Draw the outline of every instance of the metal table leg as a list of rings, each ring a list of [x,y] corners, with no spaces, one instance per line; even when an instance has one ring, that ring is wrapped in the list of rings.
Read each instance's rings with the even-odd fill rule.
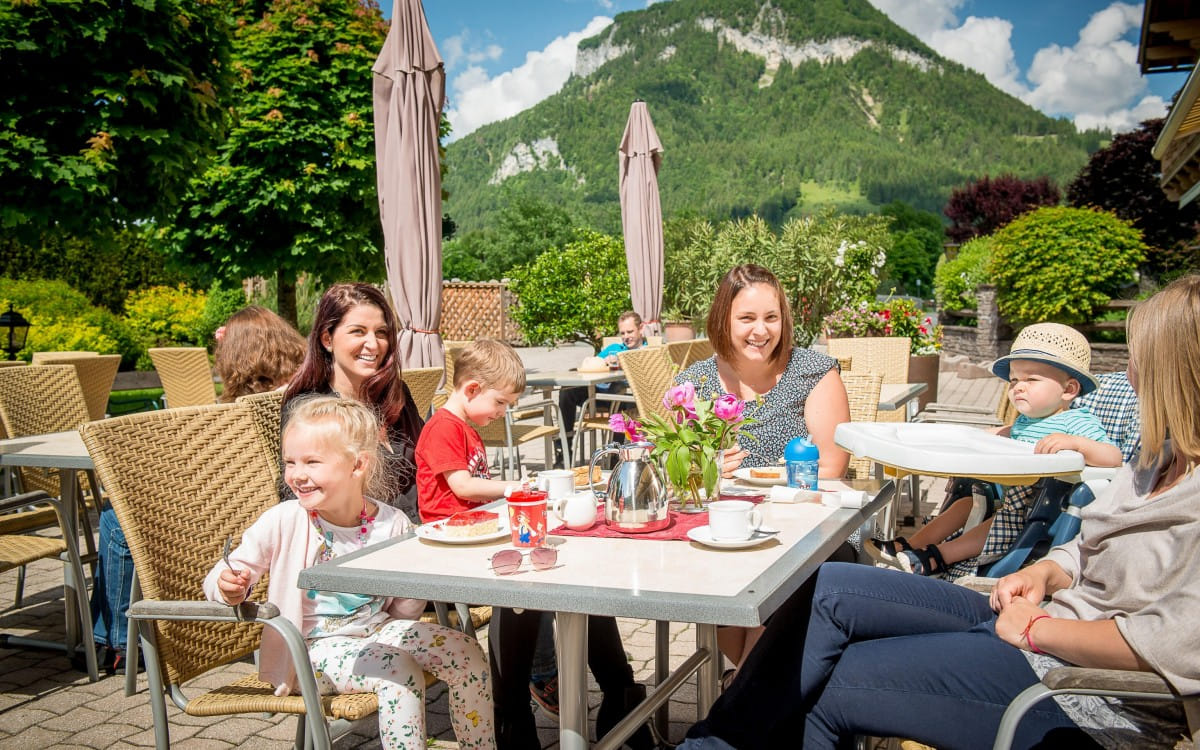
[[[587,614],[560,612],[555,613],[556,620],[557,658],[558,663],[560,743],[561,750],[582,750],[588,747],[587,722],[587,680],[586,663],[587,641]]]

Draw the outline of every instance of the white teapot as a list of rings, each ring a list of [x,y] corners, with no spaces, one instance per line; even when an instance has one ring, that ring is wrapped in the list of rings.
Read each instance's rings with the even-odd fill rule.
[[[578,492],[548,501],[548,509],[553,515],[561,520],[567,528],[575,530],[582,530],[592,527],[596,521],[597,505],[594,493],[589,490],[584,492]]]

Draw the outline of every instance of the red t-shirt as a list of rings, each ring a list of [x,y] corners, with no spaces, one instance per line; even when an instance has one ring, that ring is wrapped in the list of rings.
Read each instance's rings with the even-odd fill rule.
[[[490,478],[486,450],[482,440],[476,430],[446,408],[441,408],[425,423],[417,442],[415,452],[417,471],[418,508],[422,522],[426,523],[443,519],[461,511],[468,510],[482,504],[458,498],[449,487],[444,473],[459,470],[467,470],[473,477]]]

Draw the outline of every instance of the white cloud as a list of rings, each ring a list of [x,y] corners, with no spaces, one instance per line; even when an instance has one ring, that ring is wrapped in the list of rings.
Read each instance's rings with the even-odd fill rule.
[[[1119,131],[1133,129],[1141,120],[1165,114],[1166,106],[1160,97],[1146,95],[1147,85],[1137,66],[1136,46],[1123,38],[1141,23],[1141,7],[1118,1],[1092,15],[1074,46],[1049,45],[1038,51],[1023,78],[1016,64],[1011,41],[1013,24],[1006,19],[969,17],[959,25],[956,12],[964,4],[963,0],[870,0],[878,9],[944,56],[983,74],[991,84],[1052,116],[1070,116],[1078,129],[1108,127]]]
[[[493,43],[480,45],[472,42],[470,30],[463,30],[460,34],[446,38],[438,46],[443,58],[446,69],[451,72],[461,63],[476,64],[490,60],[498,60],[504,51],[501,47]]]
[[[530,107],[558,91],[569,77],[574,67],[579,42],[598,33],[612,23],[612,18],[597,16],[591,20],[583,30],[557,37],[542,50],[528,52],[523,65],[490,78],[484,69],[477,64],[472,64],[453,78],[450,84],[450,108],[446,113],[452,127],[451,140],[460,138],[485,124],[512,116]]]

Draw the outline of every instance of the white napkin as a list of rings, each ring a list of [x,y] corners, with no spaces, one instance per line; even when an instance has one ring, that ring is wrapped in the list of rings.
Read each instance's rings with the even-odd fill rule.
[[[865,492],[858,490],[844,490],[839,492],[830,492],[822,493],[821,503],[830,507],[853,508],[861,508],[867,503],[867,496]]]
[[[795,503],[816,501],[819,495],[815,491],[778,485],[774,485],[770,489],[769,497],[772,502],[785,503]]]

